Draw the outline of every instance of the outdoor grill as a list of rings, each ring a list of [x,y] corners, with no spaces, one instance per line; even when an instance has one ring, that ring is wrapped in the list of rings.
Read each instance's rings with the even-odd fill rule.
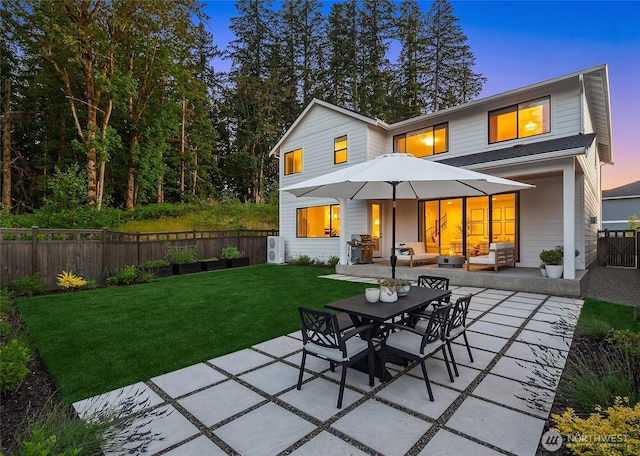
[[[367,234],[351,234],[351,241],[346,242],[350,245],[351,249],[350,257],[353,264],[360,264],[373,263],[373,248],[375,244],[372,239],[372,236]]]

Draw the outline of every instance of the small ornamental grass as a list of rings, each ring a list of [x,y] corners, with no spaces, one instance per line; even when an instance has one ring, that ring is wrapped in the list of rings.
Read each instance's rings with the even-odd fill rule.
[[[87,285],[87,281],[82,277],[77,275],[71,271],[62,271],[57,277],[57,282],[58,286],[66,290],[76,290],[82,288]]]

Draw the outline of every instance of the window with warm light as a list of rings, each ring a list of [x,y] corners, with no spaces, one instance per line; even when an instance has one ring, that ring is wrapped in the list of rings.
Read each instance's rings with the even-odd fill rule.
[[[550,101],[549,97],[542,98],[503,108],[489,112],[489,142],[493,143],[537,135],[550,132]]]
[[[328,205],[326,206],[306,207],[297,209],[296,220],[296,229],[297,237],[303,238],[336,237],[340,235],[340,205]]]
[[[339,164],[347,162],[347,136],[345,135],[334,139],[334,164]]]
[[[302,172],[302,149],[296,149],[296,150],[284,153],[285,169],[284,174],[286,175],[300,173]]]
[[[394,152],[409,153],[417,157],[422,157],[442,153],[448,151],[448,124],[446,123],[409,132],[394,136]]]
[[[518,193],[508,193],[497,195],[424,201],[419,204],[420,239],[424,241],[428,252],[443,255],[475,256],[488,254],[490,243],[495,242],[510,242],[518,246]]]

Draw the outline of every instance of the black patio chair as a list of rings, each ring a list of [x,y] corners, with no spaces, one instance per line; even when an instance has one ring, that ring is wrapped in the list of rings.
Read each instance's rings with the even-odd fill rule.
[[[353,329],[343,334],[340,329],[337,316],[330,312],[303,307],[299,307],[299,312],[303,342],[303,351],[297,387],[299,391],[301,388],[307,354],[329,361],[331,370],[334,371],[336,365],[342,366],[342,371],[337,408],[341,408],[342,404],[347,368],[363,358],[368,357],[369,386],[374,386],[374,350],[370,335],[371,325],[364,325]],[[358,334],[362,337],[354,337]]]
[[[450,380],[454,381],[447,354],[445,336],[448,324],[451,305],[447,304],[439,307],[432,311],[425,331],[401,325],[392,325],[396,331],[391,332],[382,342],[381,355],[381,368],[384,369],[387,354],[394,354],[406,359],[419,362],[421,366],[430,401],[434,401],[433,395],[425,364],[426,360],[440,350],[443,355]]]
[[[418,286],[435,289],[449,290],[449,278],[435,276],[420,275],[418,278]],[[438,302],[441,304],[450,302],[450,298],[449,296]]]
[[[466,332],[466,319],[471,299],[473,295],[469,294],[466,296],[458,299],[453,306],[445,336],[445,339],[451,359],[454,369],[455,375],[459,376],[457,367],[451,346],[451,342],[462,335],[464,339],[468,354],[471,362],[474,362],[467,337]]]
[[[418,286],[435,289],[445,290],[449,290],[449,279],[444,277],[421,275],[418,278]],[[413,312],[409,314],[407,321],[410,326],[415,326],[420,319],[426,319],[428,320],[431,313],[429,306],[425,306],[417,309]],[[450,303],[450,296],[429,304],[434,307]]]

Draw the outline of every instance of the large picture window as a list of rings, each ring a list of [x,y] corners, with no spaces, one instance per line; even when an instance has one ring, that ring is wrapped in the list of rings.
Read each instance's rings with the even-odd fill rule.
[[[518,246],[518,233],[517,226],[518,218],[516,208],[518,207],[517,192],[497,195],[425,201],[420,202],[420,226],[421,238],[424,242],[428,252],[443,255],[474,256],[488,254],[489,247],[492,242],[510,242]]]
[[[493,143],[526,137],[547,133],[550,131],[550,104],[549,97],[542,98],[503,108],[489,112],[489,142]]]
[[[345,135],[334,139],[334,164],[339,164],[347,162],[347,136]]]
[[[409,132],[394,136],[394,152],[409,153],[417,157],[422,157],[442,153],[448,151],[448,124],[445,123]]]
[[[296,150],[284,153],[285,169],[284,174],[286,175],[298,173],[302,173],[302,149],[296,149]]]
[[[340,235],[340,205],[328,205],[326,206],[320,206],[301,208],[297,209],[296,220],[296,233],[297,237],[307,238],[330,237],[336,237]]]

